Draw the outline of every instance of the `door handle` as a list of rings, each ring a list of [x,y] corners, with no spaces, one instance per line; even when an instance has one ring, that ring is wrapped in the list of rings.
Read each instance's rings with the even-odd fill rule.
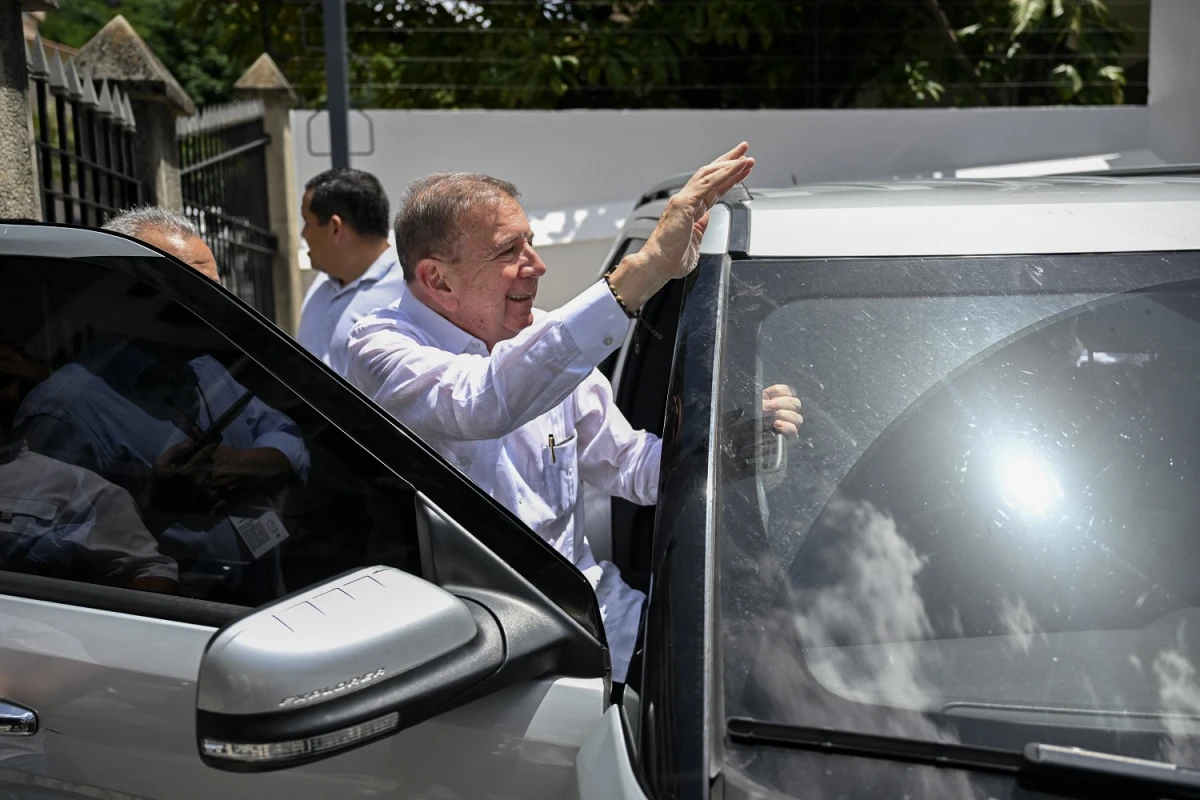
[[[35,734],[37,730],[37,715],[31,710],[0,700],[0,736],[29,736]]]

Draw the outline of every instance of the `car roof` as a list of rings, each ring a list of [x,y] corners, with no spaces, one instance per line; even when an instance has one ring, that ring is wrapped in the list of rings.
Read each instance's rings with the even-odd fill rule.
[[[752,257],[853,257],[1030,254],[1191,250],[1200,248],[1200,176],[1181,171],[1156,174],[1063,176],[996,180],[947,179],[943,180],[831,183],[739,191],[723,200],[748,212],[734,217],[733,225],[748,225],[745,255]],[[670,195],[684,183],[680,175],[657,185],[643,195],[630,219],[658,219]]]
[[[138,257],[163,257],[160,253],[138,240],[112,231],[24,220],[16,221],[0,221],[0,255],[21,255],[51,258],[106,257],[115,256]]]
[[[1200,177],[1170,175],[1149,177],[1066,177],[1002,180],[952,180],[818,185],[756,191],[744,204],[749,213],[747,255],[766,257],[832,257],[1033,254],[1188,250],[1200,248]]]

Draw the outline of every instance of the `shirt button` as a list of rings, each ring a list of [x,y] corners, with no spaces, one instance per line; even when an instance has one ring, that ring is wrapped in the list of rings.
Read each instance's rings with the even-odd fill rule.
[[[613,343],[613,338],[606,335],[603,339],[603,344],[606,346],[611,346]]]

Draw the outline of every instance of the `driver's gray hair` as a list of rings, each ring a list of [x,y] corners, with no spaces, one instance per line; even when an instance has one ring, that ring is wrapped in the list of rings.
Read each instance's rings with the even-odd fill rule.
[[[484,174],[459,172],[441,172],[417,179],[411,183],[402,199],[394,223],[396,246],[406,283],[414,282],[416,263],[425,258],[438,257],[456,260],[466,231],[464,225],[472,213],[480,207],[493,206],[506,197],[518,199],[520,195],[514,184]]]
[[[126,210],[115,216],[103,225],[103,229],[138,238],[148,229],[156,230],[163,233],[184,237],[192,237],[200,235],[193,222],[181,214],[158,206],[147,205]]]

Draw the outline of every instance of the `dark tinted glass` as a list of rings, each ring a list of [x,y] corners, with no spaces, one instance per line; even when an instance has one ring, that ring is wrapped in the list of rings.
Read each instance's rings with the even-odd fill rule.
[[[1200,728],[1200,491],[1200,257],[1180,254],[734,266],[722,412],[729,421],[769,384],[790,383],[803,399],[806,422],[800,440],[778,457],[774,442],[737,441],[746,431],[731,423],[723,432],[722,617],[726,622],[728,710],[796,723],[1013,746],[1033,739],[1191,762]]]
[[[616,268],[624,257],[630,254],[638,252],[646,242],[646,239],[640,238],[630,238],[623,242],[606,268],[606,272],[610,272]]]
[[[146,283],[99,266],[70,261],[5,259],[0,264],[0,569],[253,606],[359,566],[379,563],[419,571],[411,489],[300,398],[188,310]]]
[[[606,274],[611,273],[626,255],[638,252],[645,243],[646,239],[636,238],[629,238],[622,243],[605,269]],[[608,356],[598,367],[599,371],[611,380],[615,377],[614,372],[620,353],[619,349]]]

